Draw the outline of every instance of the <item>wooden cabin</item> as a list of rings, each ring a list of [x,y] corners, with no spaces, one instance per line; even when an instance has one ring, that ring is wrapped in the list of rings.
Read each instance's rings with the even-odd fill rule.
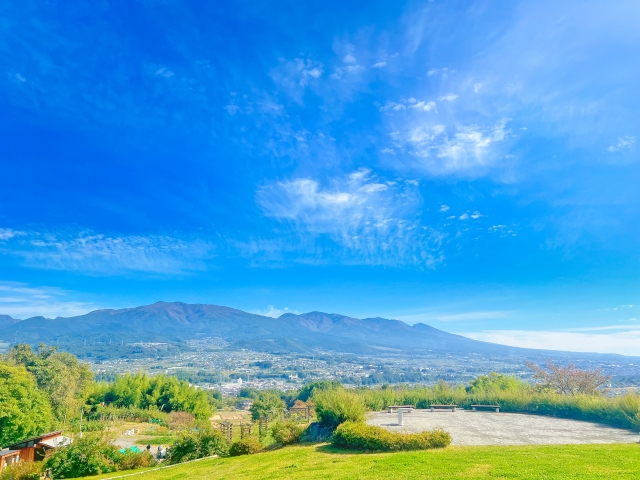
[[[63,435],[61,431],[56,431],[23,440],[19,442],[7,446],[8,450],[19,451],[19,461],[39,461],[43,460],[45,455],[48,450],[70,444],[71,440]]]
[[[12,465],[20,461],[20,450],[2,449],[0,452],[0,476],[3,472],[6,467]]]

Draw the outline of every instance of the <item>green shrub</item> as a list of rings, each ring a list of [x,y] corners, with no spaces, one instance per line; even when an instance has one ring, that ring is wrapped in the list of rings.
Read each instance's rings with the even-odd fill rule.
[[[214,430],[210,428],[204,428],[196,432],[190,432],[186,431],[171,445],[169,453],[169,459],[170,463],[174,464],[214,455],[223,456],[227,456],[229,452],[229,444],[219,431]]]
[[[440,429],[415,433],[396,433],[390,432],[380,427],[367,425],[363,423],[345,422],[338,427],[332,436],[331,443],[335,446],[341,448],[364,450],[387,451],[414,450],[421,450],[446,447],[452,442],[450,434]]]
[[[119,453],[117,447],[100,437],[96,436],[86,436],[82,438],[76,438],[72,444],[66,447],[57,449],[44,461],[43,469],[50,469],[54,478],[72,478],[114,472],[118,467]]]
[[[0,476],[0,480],[40,480],[42,463],[40,462],[29,462],[23,461],[16,464],[6,467]]]
[[[134,452],[130,450],[126,450],[125,453],[119,455],[117,463],[118,470],[126,470],[150,467],[156,464],[155,460],[151,454],[146,451],[140,452]]]
[[[307,426],[291,421],[285,421],[281,422],[278,422],[272,425],[271,430],[271,435],[276,442],[284,445],[298,443]]]
[[[233,443],[229,451],[230,456],[234,456],[247,455],[260,453],[262,450],[262,446],[258,438],[250,436]]]
[[[76,438],[72,444],[66,447],[56,449],[50,453],[42,464],[43,470],[50,469],[54,478],[72,478],[113,472],[119,470],[124,470],[147,467],[155,463],[153,457],[147,452],[134,452],[130,450],[121,453],[118,448],[105,438],[97,435],[89,435],[82,438]]]
[[[316,406],[316,415],[321,426],[334,430],[340,424],[347,421],[354,422],[363,422],[365,417],[365,405],[361,397],[354,393],[341,388],[336,389],[320,390],[314,393],[313,400]]]

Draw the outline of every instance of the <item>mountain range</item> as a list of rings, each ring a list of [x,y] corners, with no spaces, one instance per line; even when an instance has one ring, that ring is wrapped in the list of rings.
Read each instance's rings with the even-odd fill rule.
[[[378,318],[359,319],[337,314],[314,312],[302,314],[287,313],[277,318],[258,315],[227,307],[214,305],[158,302],[151,305],[122,309],[104,309],[73,317],[60,317],[53,319],[38,317],[18,320],[6,315],[0,315],[0,341],[36,344],[40,343],[69,345],[78,344],[152,342],[183,343],[187,341],[216,337],[231,343],[234,347],[275,352],[297,351],[302,352],[315,348],[343,352],[359,353],[429,351],[445,354],[524,355],[536,353],[536,351],[478,341],[443,331],[422,323],[409,325],[401,321]]]

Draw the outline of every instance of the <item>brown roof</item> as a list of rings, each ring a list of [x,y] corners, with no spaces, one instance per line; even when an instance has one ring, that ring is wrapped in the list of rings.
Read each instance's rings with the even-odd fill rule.
[[[36,444],[48,439],[56,437],[62,435],[62,431],[54,431],[56,432],[51,432],[43,434],[38,436],[25,439],[13,444],[7,446],[8,449],[17,449],[26,448],[34,445],[26,445],[30,443]]]

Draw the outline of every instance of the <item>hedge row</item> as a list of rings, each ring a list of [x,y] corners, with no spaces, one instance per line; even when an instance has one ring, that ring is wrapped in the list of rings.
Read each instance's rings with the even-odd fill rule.
[[[446,447],[451,443],[451,437],[449,433],[440,429],[418,433],[394,433],[377,426],[371,426],[363,423],[345,422],[336,429],[332,437],[331,441],[334,446],[341,448],[363,450],[386,451],[415,450],[422,450]]]

